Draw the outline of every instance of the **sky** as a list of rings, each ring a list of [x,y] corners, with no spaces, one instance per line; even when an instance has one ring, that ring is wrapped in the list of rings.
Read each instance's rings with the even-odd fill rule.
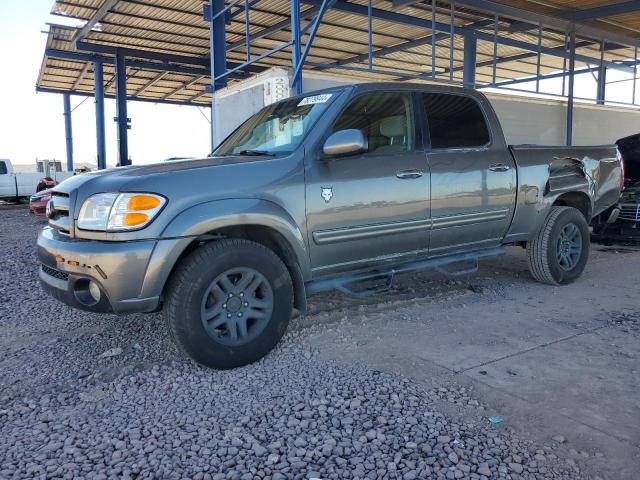
[[[18,164],[34,164],[36,159],[66,159],[62,95],[36,92],[35,86],[45,47],[47,22],[60,23],[61,18],[49,15],[53,0],[0,0],[0,103],[3,113],[0,117],[0,158],[7,158]],[[128,114],[132,121],[129,137],[129,151],[133,164],[154,163],[170,157],[204,156],[211,151],[210,139],[209,108],[203,108],[129,101]],[[96,146],[94,104],[92,97],[72,97],[72,114],[74,159],[76,163],[96,163]],[[115,165],[117,161],[116,143],[115,100],[105,99],[107,165]],[[631,97],[631,82],[607,84],[607,100],[629,102]],[[589,73],[576,77],[576,97],[595,97],[596,81]],[[560,79],[541,81],[541,91],[560,93],[562,84]],[[627,74],[609,70],[608,82],[623,78]],[[520,88],[535,88],[535,83],[521,84]]]
[[[48,15],[54,0],[0,0],[0,103],[2,114],[0,118],[0,158],[7,158],[18,164],[35,164],[35,159],[56,159],[66,161],[66,154],[62,95],[36,92],[35,86],[44,51],[46,36],[43,32],[47,29],[46,22],[61,22],[60,18]],[[128,116],[133,120],[129,136],[129,152],[134,164],[153,163],[174,156],[203,156],[211,151],[210,125],[203,115],[209,117],[209,109],[186,106],[165,105],[139,102],[128,102]],[[93,97],[71,97],[72,110],[74,159],[76,163],[96,163],[96,144],[94,106]],[[115,112],[115,100],[105,99],[105,112],[107,163],[114,166],[117,162]]]

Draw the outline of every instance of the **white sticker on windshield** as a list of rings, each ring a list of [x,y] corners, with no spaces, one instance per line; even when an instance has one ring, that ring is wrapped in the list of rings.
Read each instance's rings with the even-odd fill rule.
[[[323,94],[306,97],[299,102],[298,106],[310,105],[315,104],[326,103],[332,96],[331,92],[327,94]]]

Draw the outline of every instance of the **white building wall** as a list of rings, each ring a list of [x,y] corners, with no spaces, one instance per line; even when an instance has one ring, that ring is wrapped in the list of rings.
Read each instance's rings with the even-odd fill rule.
[[[500,119],[508,144],[521,144],[564,145],[566,140],[566,101],[542,99],[519,96],[490,93],[488,96]],[[216,106],[214,118],[218,127],[215,131],[216,144],[220,142],[243,121],[264,106],[289,95],[288,84],[289,71],[282,68],[274,68],[243,82],[237,83],[216,93]],[[591,145],[612,144],[619,138],[640,132],[640,110],[630,108],[574,103],[574,145]],[[303,72],[303,92],[310,92],[324,88],[362,82],[361,78],[317,72]]]
[[[550,100],[498,94],[489,94],[488,96],[500,120],[508,143],[513,144],[531,144],[564,145],[566,140],[566,101]],[[593,145],[612,144],[619,138],[640,132],[640,111],[630,108],[574,103],[573,145]]]

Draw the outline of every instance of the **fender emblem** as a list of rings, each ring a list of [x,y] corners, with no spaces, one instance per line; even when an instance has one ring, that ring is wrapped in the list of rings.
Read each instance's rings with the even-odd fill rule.
[[[325,201],[327,204],[331,200],[333,195],[332,188],[333,187],[321,187],[321,195],[322,197]]]

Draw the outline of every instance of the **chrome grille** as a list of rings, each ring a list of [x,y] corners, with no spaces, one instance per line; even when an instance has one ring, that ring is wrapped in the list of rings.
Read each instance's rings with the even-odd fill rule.
[[[70,233],[70,215],[69,217],[70,202],[69,195],[62,192],[53,191],[49,205],[49,225],[63,233]]]
[[[640,221],[640,202],[635,204],[620,204],[620,213],[618,217],[619,219],[631,221]]]

